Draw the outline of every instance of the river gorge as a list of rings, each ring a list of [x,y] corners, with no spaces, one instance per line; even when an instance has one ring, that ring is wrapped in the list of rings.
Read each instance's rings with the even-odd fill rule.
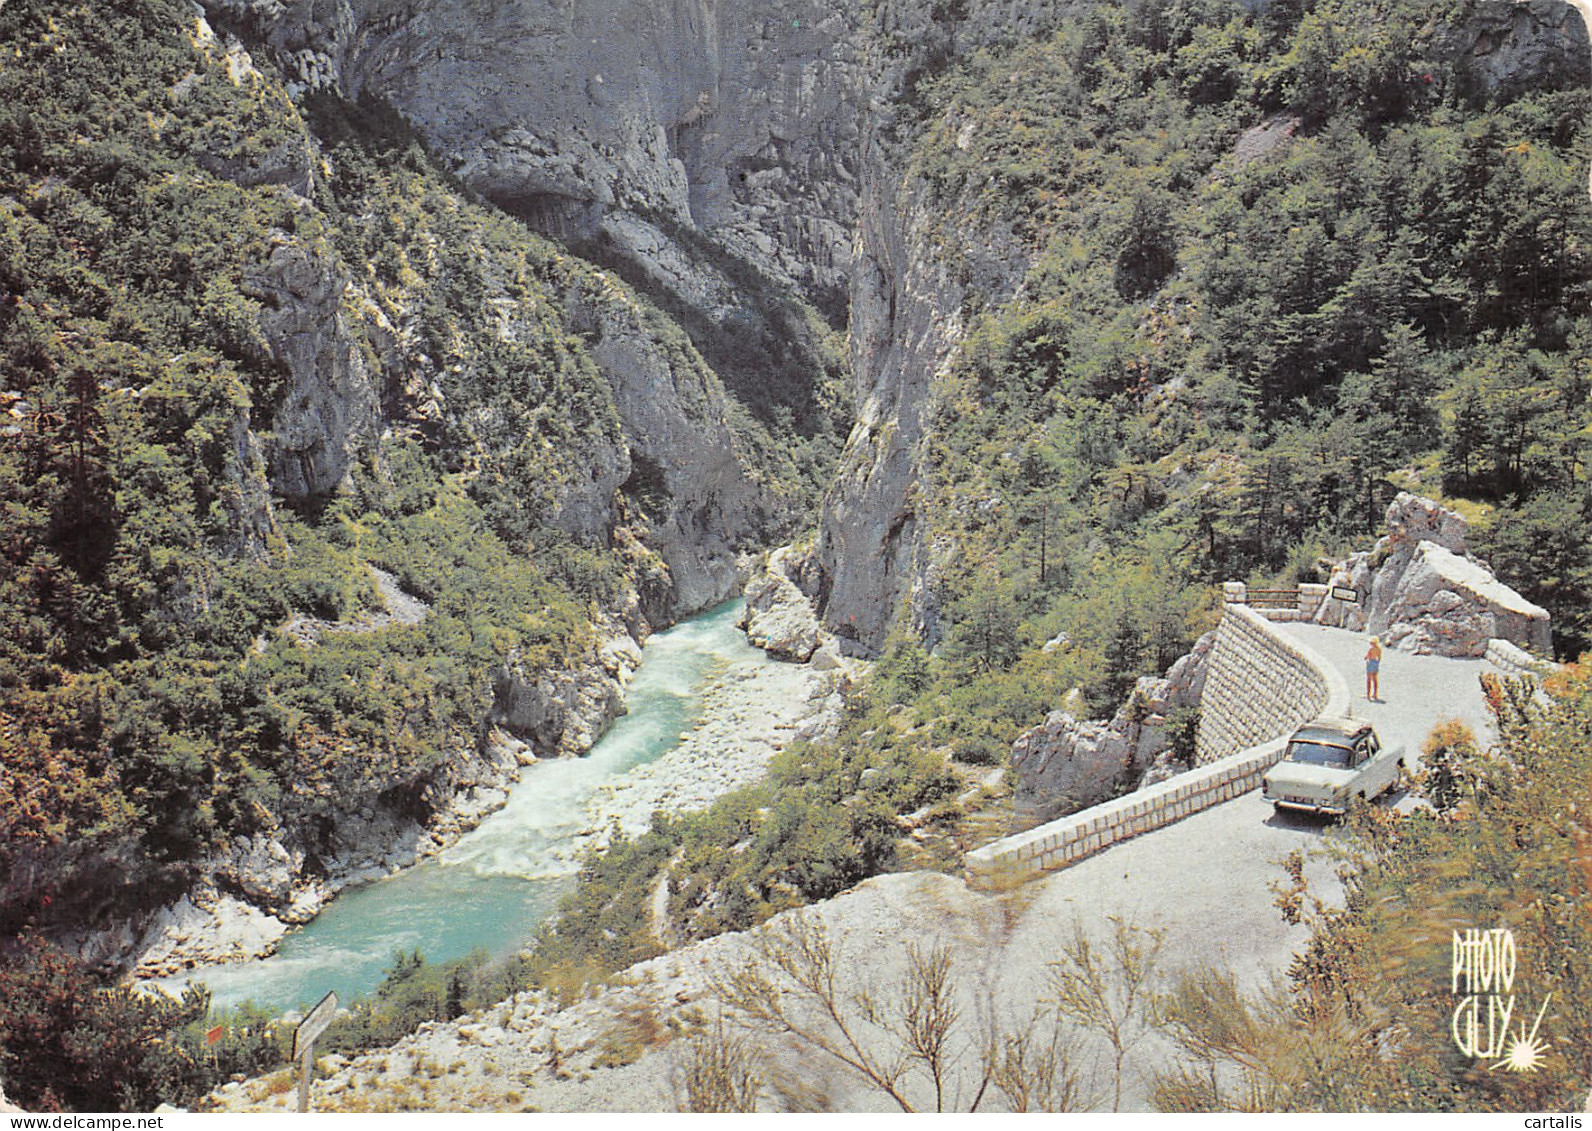
[[[377,986],[397,951],[415,951],[438,963],[480,950],[502,958],[527,942],[538,925],[553,915],[579,868],[582,853],[617,820],[628,832],[647,827],[654,804],[665,803],[675,810],[698,807],[755,776],[809,706],[815,676],[806,666],[778,663],[748,643],[736,624],[744,603],[736,599],[651,637],[626,695],[627,709],[586,757],[545,761],[528,768],[502,808],[432,860],[344,893],[305,927],[287,936],[272,957],[201,969],[153,984],[176,989],[189,980],[209,986],[216,1008],[248,1001],[281,1010],[305,1007],[333,989],[344,1002]]]

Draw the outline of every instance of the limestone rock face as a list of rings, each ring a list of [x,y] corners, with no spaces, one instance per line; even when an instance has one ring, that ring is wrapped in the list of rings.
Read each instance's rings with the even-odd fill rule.
[[[1165,698],[1167,709],[1159,713],[1166,714],[1171,709],[1198,705],[1202,696],[1208,671],[1210,653],[1215,644],[1216,634],[1209,631],[1196,641],[1190,652],[1179,658],[1167,672]]]
[[[1203,635],[1188,654],[1178,659],[1163,678],[1141,677],[1130,695],[1111,720],[1081,721],[1069,710],[1053,710],[1043,723],[1020,736],[1013,745],[1016,804],[1021,813],[1044,820],[1093,805],[1186,768],[1167,758],[1167,723],[1172,711],[1198,705],[1216,636],[1215,632]],[[1148,773],[1152,781],[1140,781]]]
[[[242,893],[252,902],[265,907],[273,908],[290,901],[299,870],[303,865],[302,851],[297,859],[276,839],[262,832],[250,837],[237,837],[230,852],[221,859],[216,870],[217,878],[224,884]]]
[[[1081,721],[1063,711],[1052,711],[1041,725],[1019,736],[1013,747],[1013,767],[1018,777],[1017,805],[1020,811],[1044,817],[1080,810],[1121,792],[1131,768],[1132,737],[1103,720]]]
[[[1440,57],[1465,60],[1475,81],[1486,89],[1512,91],[1569,77],[1582,85],[1588,80],[1587,40],[1580,15],[1572,5],[1550,0],[1485,0],[1475,5],[1464,22],[1441,27],[1434,32],[1433,45]]]
[[[664,614],[695,612],[733,596],[745,580],[740,554],[782,520],[766,489],[755,483],[750,468],[737,451],[727,416],[729,408],[724,391],[706,368],[673,360],[647,326],[640,306],[611,299],[600,303],[573,292],[565,299],[569,325],[593,340],[592,355],[611,387],[628,447],[614,449],[611,465],[603,462],[601,449],[579,496],[566,497],[560,503],[559,523],[593,541],[614,525],[613,494],[629,477],[651,473],[669,503],[651,525],[645,541],[667,563],[673,599]]]
[[[787,545],[776,550],[770,555],[766,568],[749,581],[746,588],[746,606],[740,625],[747,632],[748,640],[777,658],[805,663],[812,659],[824,640],[824,634],[810,602],[797,584],[796,578],[800,576],[802,556]]]
[[[820,601],[824,623],[859,655],[879,648],[900,596],[910,597],[915,626],[934,636],[936,549],[911,500],[921,458],[923,412],[931,379],[960,338],[961,277],[997,301],[1023,276],[1027,254],[1008,231],[968,233],[954,272],[945,266],[930,229],[941,215],[902,174],[894,102],[908,77],[969,49],[1039,34],[1058,19],[1057,6],[1034,0],[973,0],[955,13],[905,0],[837,6],[813,0],[564,0],[544,3],[470,0],[208,0],[205,9],[216,27],[266,51],[302,86],[385,96],[421,130],[467,184],[542,231],[620,263],[627,278],[685,310],[694,339],[792,340],[792,320],[767,313],[792,295],[814,306],[833,327],[849,326],[857,423],[826,505],[818,557],[824,577],[802,588]],[[669,559],[685,607],[698,607],[728,579],[717,552],[699,571]],[[300,427],[290,454],[312,467],[302,478],[325,481],[339,472],[310,427]],[[710,490],[690,520],[705,529],[736,502]],[[798,361],[809,346],[786,341]]]
[[[349,277],[334,263],[284,238],[261,268],[249,279],[247,293],[261,303],[260,325],[277,361],[285,367],[293,384],[276,415],[267,457],[272,486],[290,498],[299,499],[326,493],[342,483],[357,449],[378,434],[377,399],[373,377],[350,331],[342,304]]]
[[[565,671],[527,666],[518,655],[511,654],[494,674],[491,724],[528,743],[538,758],[585,754],[608,723],[624,712],[623,688],[641,661],[640,649],[629,635],[612,622],[608,624],[609,639],[582,662]]]
[[[1481,563],[1455,554],[1432,542],[1421,542],[1384,602],[1374,600],[1369,626],[1372,632],[1382,632],[1387,643],[1402,650],[1442,655],[1479,657],[1485,654],[1489,640],[1496,637],[1527,648],[1539,655],[1551,655],[1552,646],[1549,614],[1501,582]]]
[[[1388,507],[1386,518],[1387,533],[1370,553],[1355,553],[1334,568],[1327,596],[1315,616],[1316,622],[1378,634],[1386,645],[1406,651],[1458,657],[1484,656],[1489,639],[1500,638],[1547,656],[1552,648],[1549,614],[1502,582],[1467,550],[1467,525],[1463,517],[1433,501],[1402,491]],[[1330,596],[1338,588],[1354,589],[1359,599],[1350,603]]]
[[[501,0],[210,0],[211,20],[263,44],[303,86],[336,87],[352,98],[369,89],[391,100],[449,158],[465,183],[552,235],[607,243],[650,271],[677,275],[683,290],[724,285],[709,256],[696,255],[679,230],[709,231],[724,251],[814,296],[838,318],[844,305],[868,82],[862,61],[864,12],[857,6],[790,0],[732,3],[720,0],[572,0],[517,4]]]
[[[1461,515],[1433,501],[1405,492],[1400,492],[1388,507],[1385,516],[1385,525],[1388,532],[1384,540],[1378,543],[1378,550],[1391,556],[1396,555],[1422,542],[1430,542],[1459,555],[1468,555],[1468,523]]]
[[[246,901],[210,891],[183,898],[158,914],[147,928],[134,971],[137,977],[154,978],[176,973],[194,962],[216,963],[242,960],[270,952],[289,928],[286,923]]]

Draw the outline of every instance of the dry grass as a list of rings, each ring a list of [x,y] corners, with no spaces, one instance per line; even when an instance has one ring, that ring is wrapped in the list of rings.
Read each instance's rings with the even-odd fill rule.
[[[263,1102],[272,1097],[283,1095],[292,1091],[296,1085],[296,1077],[293,1068],[285,1068],[250,1084],[248,1091],[249,1099],[255,1103]]]
[[[660,1047],[673,1039],[674,1031],[664,1018],[660,1017],[656,1005],[649,1001],[643,1001],[626,1007],[598,1041],[598,1053],[593,1062],[594,1067],[609,1068],[620,1067],[635,1063],[650,1049]]]

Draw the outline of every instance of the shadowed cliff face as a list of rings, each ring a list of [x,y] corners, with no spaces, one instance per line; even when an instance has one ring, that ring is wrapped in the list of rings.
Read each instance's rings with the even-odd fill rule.
[[[767,422],[779,411],[794,413],[799,433],[818,412],[801,376],[822,369],[805,310],[848,332],[853,424],[823,507],[818,553],[825,574],[821,597],[827,626],[866,649],[879,648],[904,599],[910,626],[933,638],[936,610],[933,536],[913,500],[923,461],[923,421],[935,374],[955,355],[964,298],[1003,303],[1024,274],[1027,252],[1004,232],[964,231],[953,250],[927,238],[932,219],[904,166],[914,81],[975,48],[1040,35],[1083,4],[1031,0],[888,0],[867,6],[774,0],[205,0],[214,21],[269,50],[303,86],[379,94],[418,127],[464,182],[526,222],[614,269],[649,294],[685,328],[730,391]],[[1580,63],[1580,30],[1570,7],[1555,0],[1486,0],[1463,27],[1433,29],[1436,52],[1472,59],[1477,81],[1493,87],[1532,81],[1537,72]],[[950,260],[978,264],[970,282],[944,268]]]
[[[681,226],[711,234],[718,251],[744,261],[775,282],[797,288],[835,320],[843,318],[857,195],[857,162],[867,105],[858,9],[803,0],[728,3],[721,0],[466,0],[441,4],[427,0],[210,0],[213,17],[267,45],[307,85],[337,86],[350,98],[368,90],[387,98],[428,136],[466,183],[545,232],[567,240],[602,243],[641,265],[654,281],[702,304],[730,303],[734,282],[668,234]]]

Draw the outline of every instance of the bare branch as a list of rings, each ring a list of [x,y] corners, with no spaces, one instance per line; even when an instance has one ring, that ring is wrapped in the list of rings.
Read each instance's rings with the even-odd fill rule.
[[[679,1105],[680,1110],[699,1113],[755,1112],[763,1083],[760,1069],[761,1051],[745,1035],[728,1031],[721,1011],[715,1018],[712,1028],[701,1028],[687,1037],[687,1049],[681,1080],[684,1096]]]

